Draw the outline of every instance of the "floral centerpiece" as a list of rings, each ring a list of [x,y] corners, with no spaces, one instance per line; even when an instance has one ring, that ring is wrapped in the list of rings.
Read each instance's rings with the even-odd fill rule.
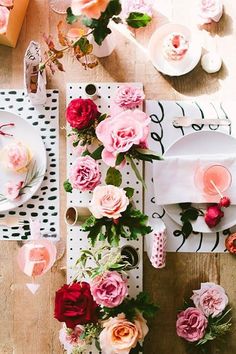
[[[72,139],[73,148],[79,148],[82,156],[90,156],[93,160],[98,160],[102,159],[106,165],[110,167],[107,172],[106,183],[115,185],[119,187],[122,182],[122,175],[120,171],[126,163],[130,164],[137,178],[145,185],[145,184],[134,160],[151,162],[162,158],[148,148],[147,140],[149,131],[150,118],[142,111],[138,109],[144,98],[143,90],[125,85],[119,88],[115,95],[113,102],[110,116],[100,113],[96,105],[92,100],[79,98],[71,101],[68,106],[66,112],[66,119],[72,129],[69,135]],[[76,176],[80,179],[81,173],[84,174],[77,166],[81,164],[81,160],[77,160],[71,168],[70,175]],[[87,172],[92,176],[97,176],[97,166],[90,160]],[[75,185],[74,178],[69,178],[65,184],[66,191],[71,192]],[[96,187],[96,183],[89,189],[92,190]],[[96,149],[93,148],[97,145]]]
[[[104,354],[111,354],[128,353],[134,348],[141,348],[141,344],[143,340],[148,332],[147,322],[146,318],[152,317],[156,312],[157,306],[151,303],[147,294],[141,293],[134,299],[128,298],[127,278],[125,273],[126,263],[122,258],[120,251],[107,248],[102,248],[96,252],[82,251],[77,263],[79,270],[73,283],[62,287],[56,292],[55,305],[55,318],[59,321],[64,323],[59,335],[60,341],[69,354],[83,353],[87,351],[90,344],[95,343],[97,348]],[[87,261],[90,257],[93,261],[95,265],[87,266]],[[86,276],[86,282],[81,279]]]
[[[180,311],[177,317],[176,326],[177,335],[196,347],[203,353],[208,353],[208,345],[214,341],[218,340],[229,332],[231,328],[231,318],[228,317],[231,310],[228,305],[228,298],[223,287],[214,283],[208,283],[202,283],[201,288],[197,290],[193,290],[193,294],[191,298],[192,302],[191,304],[187,303],[184,310]]]

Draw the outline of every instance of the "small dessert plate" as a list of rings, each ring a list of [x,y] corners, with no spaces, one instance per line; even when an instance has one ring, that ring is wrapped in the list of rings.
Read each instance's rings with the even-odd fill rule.
[[[155,31],[152,36],[149,43],[148,48],[149,55],[152,62],[156,69],[162,73],[169,76],[180,76],[186,74],[195,68],[199,61],[201,57],[202,51],[199,38],[194,34],[185,26],[178,24],[173,24],[169,23],[162,26]],[[189,47],[186,53],[181,60],[175,60],[167,59],[164,54],[163,47],[164,40],[173,32],[182,34],[189,42]]]
[[[0,208],[0,212],[5,212],[15,208],[27,202],[37,191],[43,181],[46,170],[47,162],[45,145],[38,131],[26,120],[12,113],[4,111],[0,111],[0,119],[1,125],[5,124],[14,123],[14,127],[4,128],[3,133],[13,134],[13,137],[0,135]],[[31,156],[31,159],[25,171],[19,172],[10,170],[5,166],[3,154],[1,153],[3,148],[15,141],[21,142],[28,148]],[[13,200],[7,199],[5,195],[5,184],[10,181],[14,184],[21,182],[24,182],[19,197]]]

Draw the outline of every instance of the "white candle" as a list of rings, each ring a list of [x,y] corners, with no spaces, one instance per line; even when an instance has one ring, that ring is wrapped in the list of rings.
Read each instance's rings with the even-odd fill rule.
[[[221,68],[222,64],[222,59],[218,53],[216,52],[208,52],[202,56],[201,63],[202,68],[208,73],[214,73],[218,72]]]

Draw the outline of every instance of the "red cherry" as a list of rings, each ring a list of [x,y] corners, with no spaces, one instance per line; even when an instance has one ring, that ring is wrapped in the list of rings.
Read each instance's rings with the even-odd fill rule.
[[[227,197],[223,197],[221,198],[219,203],[220,207],[222,207],[226,208],[230,206],[231,202],[229,198]]]

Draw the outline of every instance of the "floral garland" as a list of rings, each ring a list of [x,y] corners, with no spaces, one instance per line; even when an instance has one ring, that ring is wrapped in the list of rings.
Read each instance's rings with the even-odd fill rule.
[[[72,284],[64,285],[56,292],[55,305],[55,318],[59,321],[64,323],[59,335],[60,341],[69,354],[75,354],[84,353],[92,343],[95,343],[98,350],[101,350],[103,354],[117,354],[126,352],[128,354],[135,347],[140,348],[143,340],[148,332],[147,319],[155,315],[158,306],[151,303],[147,294],[141,293],[134,299],[128,298],[127,276],[125,271],[127,267],[127,262],[122,258],[120,249],[111,249],[108,245],[96,251],[91,252],[86,250],[82,251],[76,265],[78,272]],[[92,261],[93,266],[87,266],[87,261]]]
[[[179,312],[177,317],[176,326],[177,335],[196,347],[203,353],[208,353],[208,345],[213,341],[221,339],[221,337],[227,334],[231,329],[232,324],[229,316],[231,309],[228,305],[228,298],[223,287],[214,283],[201,283],[201,288],[197,290],[193,290],[193,294],[191,298],[192,302],[191,304],[185,303],[184,310]]]

